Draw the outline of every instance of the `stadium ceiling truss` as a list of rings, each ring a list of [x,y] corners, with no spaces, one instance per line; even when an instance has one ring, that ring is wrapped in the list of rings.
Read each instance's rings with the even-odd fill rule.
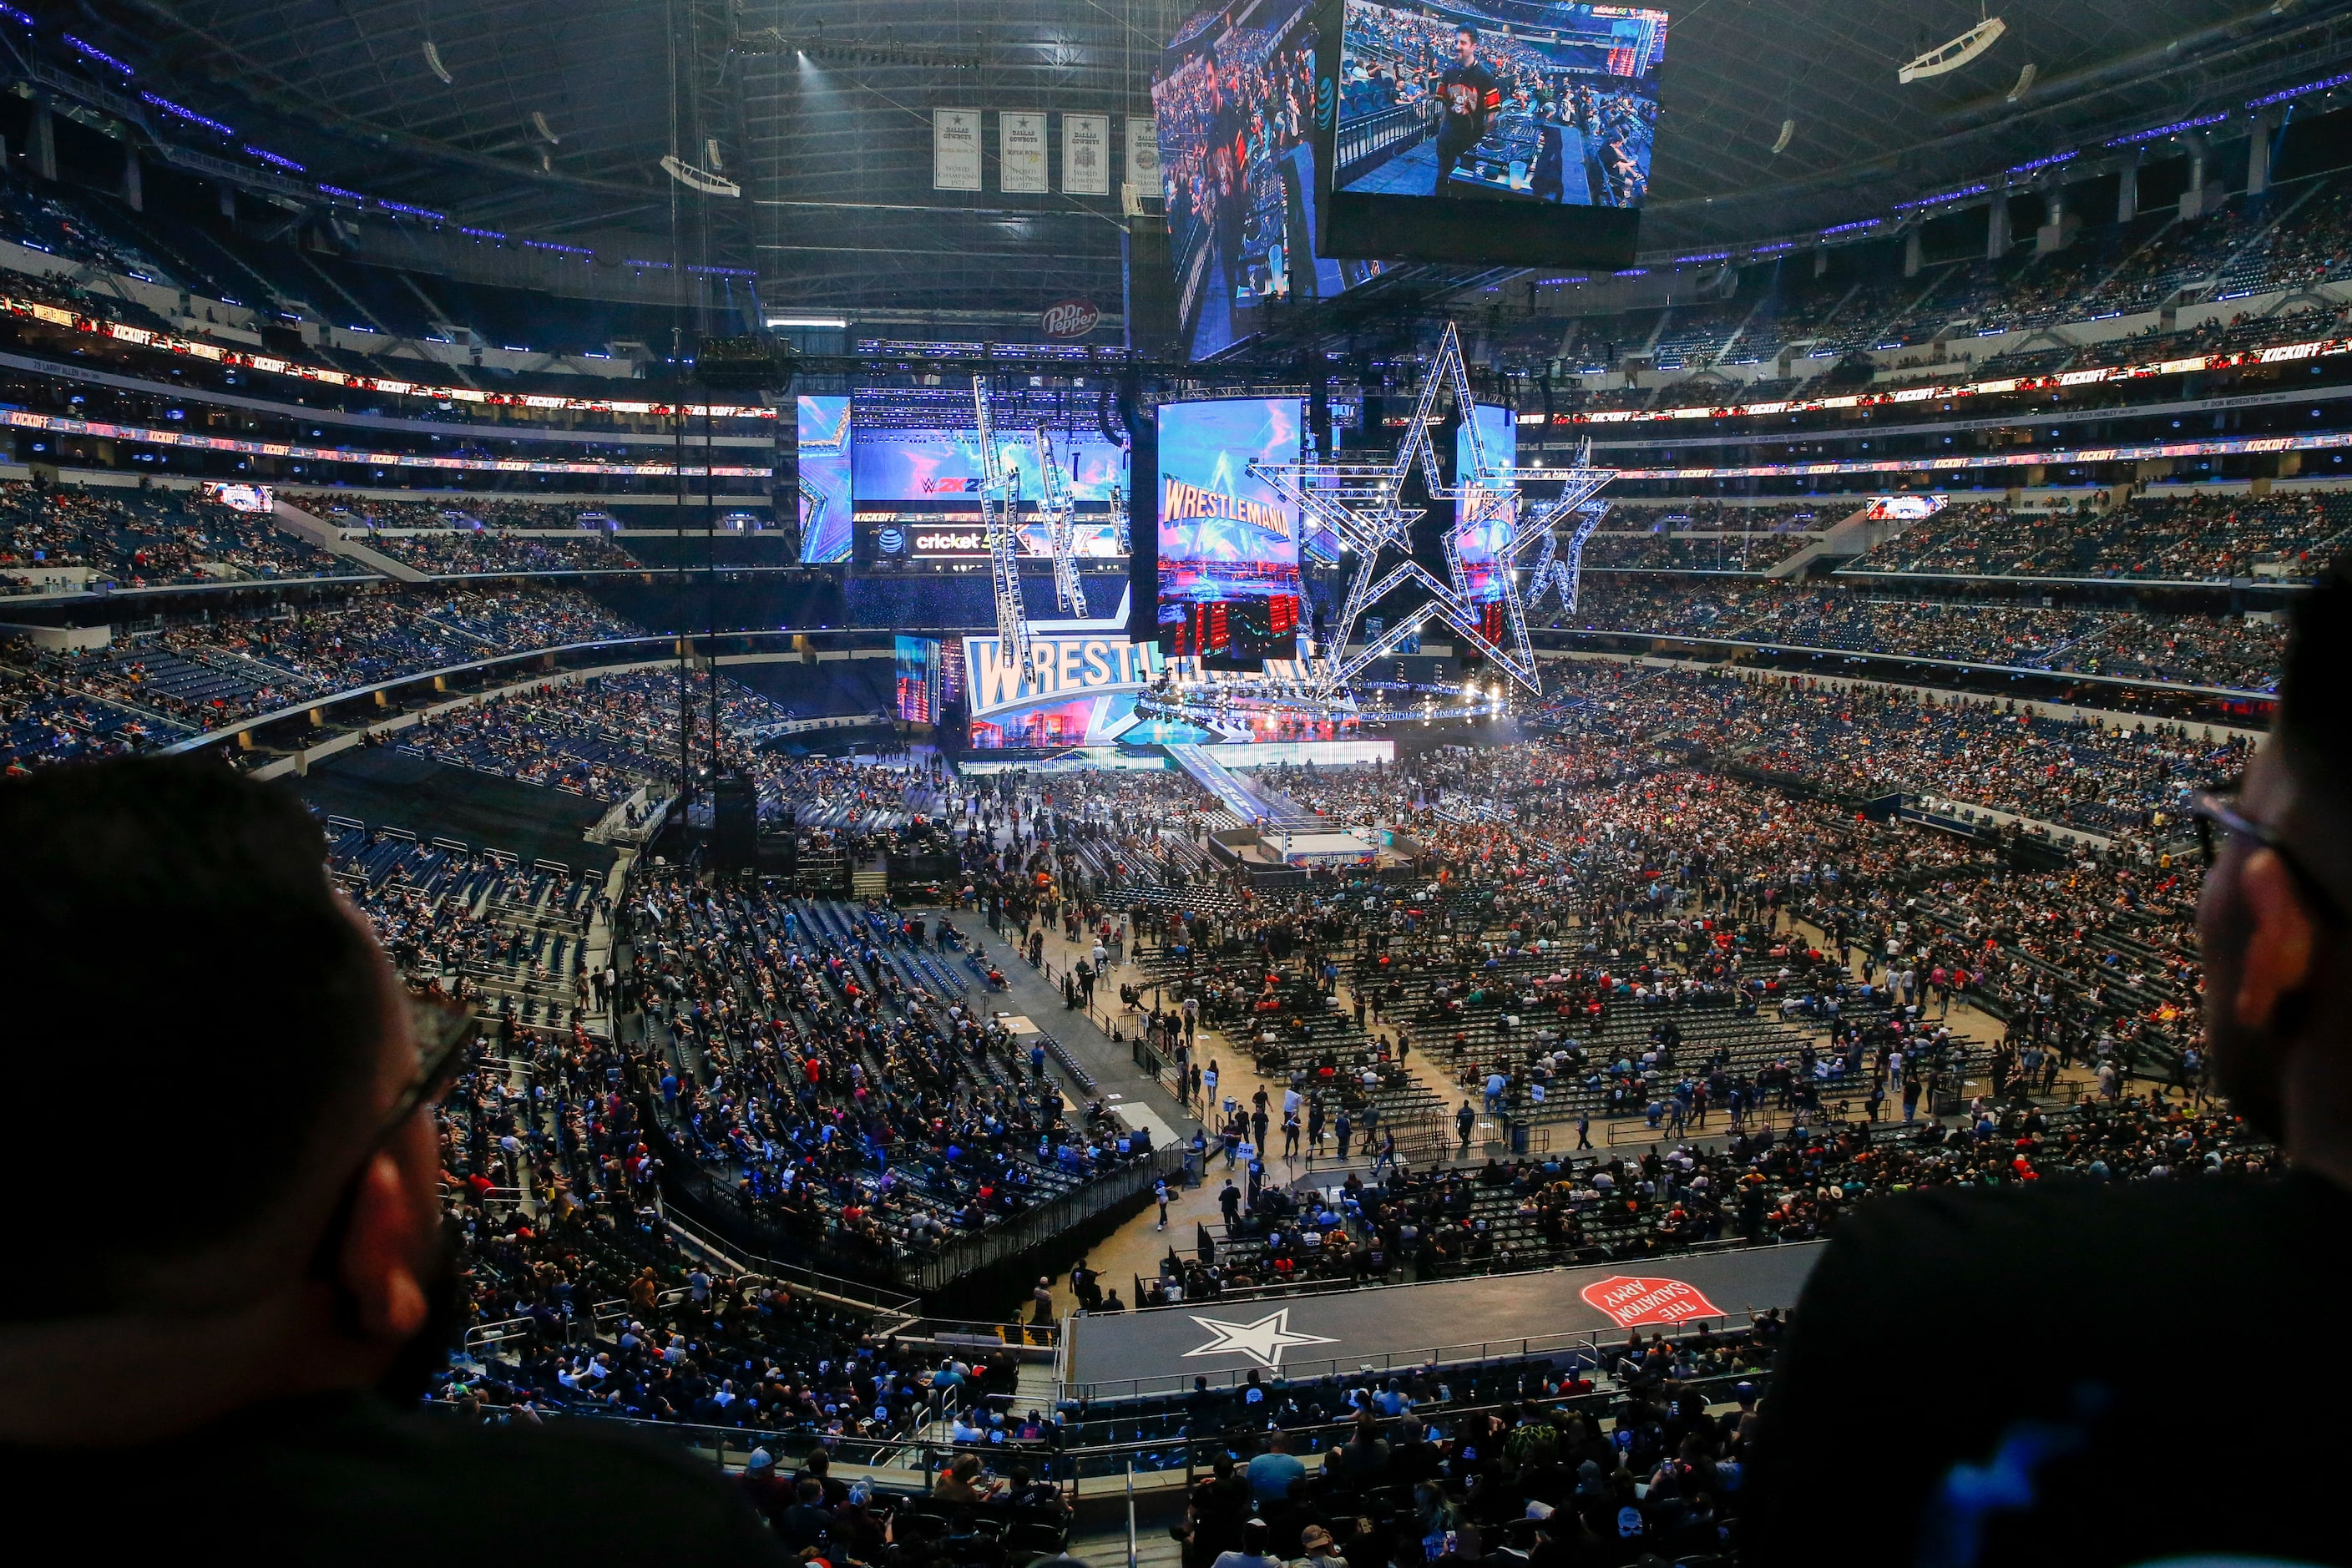
[[[1000,658],[1016,666],[1026,661],[1031,637],[1021,592],[1018,555],[1018,475],[1004,466],[993,430],[986,377],[975,374],[972,381],[981,472],[981,497],[997,616]]]
[[[1552,589],[1572,611],[1582,548],[1606,509],[1588,504],[1617,472],[1589,466],[1589,446],[1573,467],[1552,468],[1507,466],[1486,452],[1457,332],[1450,324],[1394,458],[1387,463],[1251,464],[1249,470],[1302,510],[1301,551],[1320,564],[1351,566],[1346,601],[1312,664],[1316,685],[1328,698],[1370,663],[1392,654],[1431,619],[1442,620],[1530,693],[1541,696],[1542,681],[1526,625],[1529,595],[1519,581],[1523,569],[1532,578],[1533,598]],[[1442,582],[1412,558],[1411,527],[1425,513],[1403,501],[1405,487],[1418,463],[1432,498],[1455,502],[1456,521],[1443,541],[1449,581]],[[1465,459],[1452,485],[1444,481],[1433,440],[1441,396],[1450,392],[1461,417]],[[1397,590],[1414,586],[1427,594],[1354,653],[1346,651],[1363,616]],[[1555,530],[1571,514],[1576,518],[1567,561],[1558,560]],[[1527,500],[1525,487],[1556,485],[1559,491],[1540,502]],[[1501,637],[1491,636],[1488,605],[1499,610]],[[1541,542],[1532,563],[1524,558]]]
[[[976,374],[971,378],[981,471],[981,498],[1003,655],[1015,661],[1025,659],[1032,638],[1019,581],[1021,483],[1019,472],[1005,464],[992,414],[987,376]],[[1057,607],[1073,619],[1085,619],[1089,612],[1076,553],[1075,525],[1076,502],[1069,478],[1054,454],[1048,426],[1039,423],[1032,432],[1039,472],[1039,511],[1053,567]],[[1113,491],[1115,520],[1124,548],[1127,530],[1123,497]]]
[[[1160,47],[1196,6],[1184,0],[977,0],[943,14],[935,0],[866,0],[830,14],[793,0],[82,0],[77,29],[137,67],[137,89],[158,90],[310,167],[308,175],[449,215],[449,221],[593,241],[602,251],[758,268],[763,298],[849,312],[967,312],[1010,323],[1061,296],[1118,297],[1123,219],[1117,196],[933,191],[929,110],[937,104],[1145,117]],[[1654,254],[1766,238],[1892,212],[1894,203],[2009,169],[2011,188],[2034,161],[2081,148],[2080,171],[2109,137],[2217,110],[2242,117],[2247,99],[2324,76],[2352,57],[2352,0],[2000,0],[2003,36],[1958,69],[1901,84],[1897,68],[1982,20],[1978,0],[1710,0],[1675,16],[1644,243]],[[658,171],[666,154],[740,184],[740,202],[685,192]]]

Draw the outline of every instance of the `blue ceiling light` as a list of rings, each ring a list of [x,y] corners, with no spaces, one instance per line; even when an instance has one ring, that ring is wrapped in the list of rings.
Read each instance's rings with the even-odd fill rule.
[[[2346,72],[2252,99],[2247,101],[2247,108],[2259,108],[2301,97],[2313,92],[2326,90],[2352,81],[2352,72]]]
[[[2110,147],[2118,147],[2137,144],[2173,135],[2181,132],[2221,122],[2230,117],[2225,111],[2189,119],[2112,139],[2105,144]]]
[[[236,133],[231,127],[164,99],[153,93],[142,91],[140,96],[142,100],[173,117],[212,131],[225,137],[234,138]]]
[[[2033,160],[2011,167],[2008,172],[2011,174],[2028,174],[2070,161],[2078,156],[2078,151],[2072,150]]]
[[[108,67],[128,77],[137,74],[131,66],[72,34],[64,34],[63,39],[70,47],[87,58]]]
[[[1990,188],[1989,184],[1982,182],[1938,195],[1895,204],[1894,211],[1906,211],[1964,199],[1970,196],[1987,193]]]

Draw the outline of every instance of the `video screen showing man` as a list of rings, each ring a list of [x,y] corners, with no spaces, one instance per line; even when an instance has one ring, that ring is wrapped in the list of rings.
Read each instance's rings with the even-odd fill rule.
[[[1356,193],[1624,208],[1639,207],[1645,198],[1658,110],[1657,94],[1667,19],[1664,12],[1541,0],[1481,0],[1481,4],[1408,8],[1365,0],[1346,0],[1336,116],[1334,190]]]
[[[1456,195],[1454,176],[1456,166],[1486,136],[1493,117],[1502,109],[1499,79],[1479,60],[1476,29],[1465,25],[1454,28],[1454,61],[1438,79],[1438,101],[1442,117],[1437,137],[1434,195]]]

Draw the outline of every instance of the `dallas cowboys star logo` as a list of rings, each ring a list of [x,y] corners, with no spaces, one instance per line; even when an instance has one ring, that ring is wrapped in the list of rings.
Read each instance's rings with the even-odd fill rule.
[[[1288,1308],[1281,1308],[1252,1322],[1242,1323],[1195,1316],[1192,1320],[1217,1336],[1212,1342],[1183,1353],[1187,1357],[1225,1354],[1245,1354],[1265,1368],[1278,1368],[1286,1346],[1337,1342],[1335,1338],[1292,1331],[1287,1327]]]
[[[1430,619],[1441,620],[1522,686],[1539,694],[1542,683],[1526,626],[1525,552],[1538,542],[1544,547],[1533,575],[1538,591],[1557,580],[1564,606],[1572,610],[1583,545],[1599,521],[1601,510],[1583,504],[1616,475],[1590,466],[1589,445],[1571,468],[1519,468],[1490,460],[1472,411],[1473,396],[1456,331],[1450,323],[1394,458],[1389,464],[1251,464],[1250,471],[1301,509],[1307,521],[1304,554],[1330,564],[1342,548],[1357,552],[1349,590],[1318,670],[1323,689],[1333,692],[1371,661],[1385,657]],[[1422,465],[1432,497],[1456,502],[1456,522],[1444,541],[1450,582],[1443,583],[1409,558],[1411,524],[1423,514],[1401,504],[1401,492],[1416,462]],[[1465,463],[1454,485],[1444,484],[1431,436],[1442,394],[1449,394],[1464,416]],[[1392,590],[1415,584],[1426,596],[1352,656],[1345,653],[1360,618]],[[1554,563],[1555,528],[1570,514],[1579,514],[1565,565]],[[1522,486],[1558,483],[1562,490],[1549,501],[1522,504]],[[1499,605],[1507,646],[1487,635],[1486,608]],[[1377,566],[1384,552],[1408,556],[1382,574]]]

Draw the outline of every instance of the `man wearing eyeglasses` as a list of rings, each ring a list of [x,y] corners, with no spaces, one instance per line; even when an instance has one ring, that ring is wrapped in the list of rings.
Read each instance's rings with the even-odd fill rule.
[[[294,795],[207,762],[122,760],[0,782],[0,950],[11,965],[5,1016],[16,1042],[75,1040],[70,1065],[16,1054],[8,1120],[13,1167],[37,1175],[11,1208],[6,1289],[0,1289],[0,1497],[11,1517],[69,1519],[79,1546],[103,1559],[156,1561],[198,1543],[255,1560],[538,1561],[773,1560],[773,1539],[712,1469],[679,1451],[615,1442],[582,1420],[558,1430],[487,1429],[403,1410],[446,1360],[460,1321],[460,1282],[442,1228],[440,1151],[429,1106],[465,1067],[472,1020],[410,1001],[360,916],[328,882],[321,834]],[[58,1067],[80,1087],[58,1095]]]
[[[1968,1161],[1969,1183],[1865,1203],[1843,1224],[1811,1276],[1761,1413],[1746,1502],[1744,1568],[1820,1563],[1826,1542],[1840,1559],[1934,1565],[2064,1563],[2076,1568],[2177,1561],[2346,1562],[2341,1501],[2327,1489],[2257,1482],[2265,1465],[2334,1472],[2348,1455],[2345,1425],[2322,1390],[2273,1359],[2239,1354],[2289,1323],[2325,1324],[2343,1305],[2343,1256],[2352,1237],[2352,987],[2345,967],[2352,894],[2352,585],[2337,569],[2298,604],[2273,726],[2236,792],[2190,802],[2207,862],[2198,916],[2206,1039],[2221,1088],[2254,1134],[2277,1142],[2292,1173],[2275,1183],[2178,1160],[2161,1180],[1980,1184],[1993,1157]]]

